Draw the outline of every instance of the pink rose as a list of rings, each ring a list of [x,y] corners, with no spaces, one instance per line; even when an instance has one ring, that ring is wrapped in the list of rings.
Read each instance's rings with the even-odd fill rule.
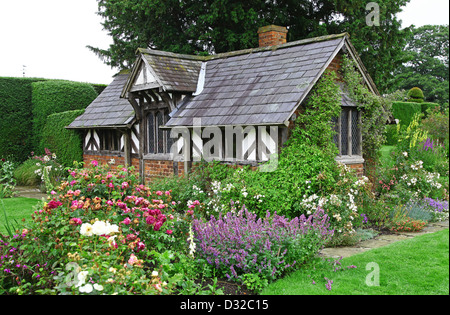
[[[99,163],[95,160],[92,160],[91,163],[93,166],[97,166],[98,164]]]
[[[126,218],[122,221],[123,224],[128,225],[131,223],[130,217],[129,219],[128,217]]]
[[[163,222],[159,221],[157,221],[154,225],[154,229],[155,231],[159,231],[159,230],[163,224]]]
[[[69,220],[69,224],[75,226],[80,225],[82,224],[82,220],[79,218],[73,218]]]
[[[158,191],[157,190],[156,195],[160,196],[164,194],[163,193],[162,191]]]
[[[169,235],[171,235],[173,232],[173,230],[168,230],[165,232]]]
[[[151,225],[155,222],[155,218],[152,216],[148,216],[146,219],[146,223],[150,225]]]

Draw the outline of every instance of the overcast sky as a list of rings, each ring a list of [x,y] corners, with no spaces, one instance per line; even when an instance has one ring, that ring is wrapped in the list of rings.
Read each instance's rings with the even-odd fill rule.
[[[89,45],[107,49],[112,40],[102,28],[101,19],[96,13],[97,9],[97,0],[0,0],[0,76],[22,77],[24,69],[26,77],[36,77],[52,79],[62,79],[85,82],[109,84],[117,70],[106,65],[93,53],[85,47]],[[411,0],[399,18],[404,22],[403,26],[432,24],[436,25],[449,24],[449,0]]]

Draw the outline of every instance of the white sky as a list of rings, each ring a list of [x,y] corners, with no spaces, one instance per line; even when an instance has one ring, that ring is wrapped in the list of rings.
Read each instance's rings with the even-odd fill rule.
[[[98,8],[96,0],[0,0],[0,76],[22,77],[25,64],[25,76],[53,79],[63,79],[84,82],[109,84],[117,71],[104,64],[96,55],[86,48],[87,45],[107,49],[112,40],[102,28],[101,19],[96,13]],[[449,0],[412,0],[398,17],[404,22],[402,26],[433,24],[449,24]]]

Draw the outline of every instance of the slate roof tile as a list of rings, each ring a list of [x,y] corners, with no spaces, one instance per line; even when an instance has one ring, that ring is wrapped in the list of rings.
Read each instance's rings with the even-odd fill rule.
[[[202,118],[202,126],[214,125],[281,124],[287,120],[324,69],[343,44],[344,36],[332,36],[323,38],[295,42],[270,48],[262,48],[228,53],[205,57],[183,55],[144,49],[139,50],[166,91],[177,91],[189,94],[196,91],[202,63],[206,63],[205,85],[200,95],[187,97],[182,103],[181,107],[171,114],[172,117],[166,125],[167,127],[184,126],[192,126],[193,118]],[[133,109],[126,98],[120,98],[129,75],[119,75],[87,109],[85,113],[76,119],[68,128],[120,125],[128,124],[134,116]],[[343,105],[352,106],[350,99],[343,94]]]
[[[134,111],[127,99],[120,98],[120,94],[128,78],[128,74],[118,74],[113,80],[93,102],[86,108],[85,113],[76,118],[67,128],[87,128],[111,126],[113,125],[118,126],[123,126],[128,124],[134,115]]]

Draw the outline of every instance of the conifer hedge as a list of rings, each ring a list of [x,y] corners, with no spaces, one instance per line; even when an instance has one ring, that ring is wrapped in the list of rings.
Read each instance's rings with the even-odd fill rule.
[[[39,78],[0,77],[0,111],[2,118],[0,125],[0,158],[5,158],[17,162],[24,162],[33,150],[36,155],[42,154],[45,147],[50,147],[42,139],[43,130],[49,115],[62,112],[84,109],[93,101],[106,85],[84,83],[60,80],[51,80]]]
[[[97,93],[91,84],[70,81],[56,80],[45,81],[32,83],[33,125],[34,146],[39,151],[43,151],[44,147],[42,141],[42,130],[46,123],[48,116],[55,113],[59,113],[67,111],[84,109],[97,97]]]
[[[80,110],[75,110],[52,114],[47,117],[47,120],[42,132],[41,146],[48,148],[51,152],[56,154],[58,162],[66,166],[72,166],[74,160],[78,161],[82,161],[83,154],[82,145],[82,140],[81,136],[77,131],[64,128],[69,125],[75,118],[84,113],[84,109]]]
[[[33,149],[32,140],[32,83],[44,80],[35,78],[20,78],[0,77],[0,112],[2,116],[0,127],[0,158],[4,157],[14,161],[21,162],[27,159]]]

